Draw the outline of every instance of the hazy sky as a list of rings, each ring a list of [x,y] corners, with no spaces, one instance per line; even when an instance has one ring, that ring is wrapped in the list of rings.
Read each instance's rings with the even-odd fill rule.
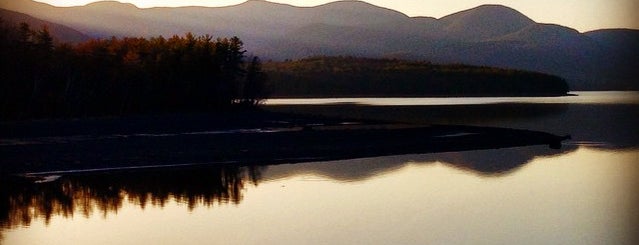
[[[474,7],[483,4],[500,4],[512,7],[538,22],[559,24],[574,28],[582,32],[602,28],[628,28],[639,29],[639,15],[635,14],[639,7],[639,0],[365,0],[375,5],[392,9],[402,12],[410,16],[426,16],[438,18],[449,14]],[[241,3],[247,0],[119,0],[123,2],[130,2],[142,8],[161,6],[227,6]],[[332,0],[268,0],[272,2],[286,3],[297,6],[314,6],[330,2]],[[36,0],[58,6],[74,6],[86,4],[97,0]]]

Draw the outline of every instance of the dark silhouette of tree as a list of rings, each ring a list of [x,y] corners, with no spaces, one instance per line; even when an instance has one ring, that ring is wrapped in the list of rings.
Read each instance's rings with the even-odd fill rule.
[[[0,21],[0,51],[2,55],[1,74],[3,78],[1,84],[0,117],[4,120],[61,117],[77,117],[138,114],[144,113],[209,112],[232,109],[235,105],[248,101],[243,96],[248,67],[244,64],[245,52],[242,41],[238,37],[214,39],[211,35],[196,36],[190,32],[180,36],[175,35],[167,39],[161,36],[148,39],[127,37],[123,38],[94,39],[74,45],[66,44],[55,44],[47,28],[34,31],[25,22],[15,27]],[[256,80],[254,70],[248,80]],[[262,92],[252,91],[254,97]],[[261,87],[252,86],[253,91]]]
[[[47,26],[43,26],[43,28],[35,33],[34,37],[34,41],[35,45],[37,45],[38,49],[40,49],[48,52],[52,51],[54,47],[53,43],[53,39],[49,31]]]
[[[30,41],[33,34],[33,32],[30,28],[29,24],[24,22],[23,22],[21,23],[20,23],[18,31],[18,41],[23,44],[25,45],[29,44]]]
[[[251,60],[247,67],[247,74],[243,85],[242,92],[241,102],[239,103],[250,105],[256,105],[266,98],[266,88],[267,74],[262,71],[262,66],[259,57],[255,56]]]

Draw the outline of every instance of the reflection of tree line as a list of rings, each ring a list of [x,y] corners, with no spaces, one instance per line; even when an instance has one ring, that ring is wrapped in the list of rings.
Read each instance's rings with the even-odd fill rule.
[[[79,213],[87,217],[97,212],[105,216],[111,212],[117,212],[126,201],[144,208],[149,204],[162,207],[171,200],[186,204],[190,210],[200,205],[209,206],[228,203],[239,204],[243,198],[242,191],[247,183],[257,184],[261,177],[262,167],[224,167],[220,168],[206,168],[173,170],[158,170],[154,171],[99,174],[91,174],[65,177],[53,182],[37,184],[33,184],[33,180],[16,179],[3,181],[0,190],[2,201],[0,208],[0,225],[7,228],[30,224],[32,220],[41,218],[48,224],[53,216],[71,217]]]
[[[239,204],[243,198],[243,189],[247,183],[258,185],[266,166],[228,167],[206,167],[105,173],[66,176],[53,182],[38,184],[34,184],[32,179],[3,180],[0,186],[0,193],[2,200],[0,204],[0,225],[10,228],[22,225],[29,225],[33,219],[43,219],[47,224],[53,216],[71,217],[77,213],[87,217],[97,212],[105,216],[110,213],[116,213],[127,202],[143,209],[148,205],[163,207],[168,202],[173,200],[186,205],[190,210],[200,206],[210,207],[216,204]],[[575,151],[573,146],[558,151],[549,149],[545,146],[531,147],[401,156],[387,158],[383,161],[349,160],[321,163],[307,163],[277,166],[269,169],[269,179],[312,173],[328,177],[337,180],[354,181],[362,180],[389,172],[411,162],[443,162],[452,167],[482,175],[499,176],[513,171],[539,156],[555,156]]]

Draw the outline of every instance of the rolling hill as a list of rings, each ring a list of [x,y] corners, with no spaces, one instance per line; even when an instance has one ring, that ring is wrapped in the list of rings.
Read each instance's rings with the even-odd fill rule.
[[[537,23],[518,11],[502,5],[484,5],[436,19],[427,17],[409,17],[399,12],[379,7],[360,1],[339,1],[313,7],[298,7],[258,0],[252,0],[234,6],[217,7],[139,8],[133,5],[116,2],[100,2],[78,7],[56,7],[28,0],[14,0],[0,3],[1,8],[23,13],[48,21],[65,25],[93,37],[128,36],[170,36],[187,32],[217,36],[238,36],[243,40],[247,49],[266,60],[296,59],[319,55],[347,55],[377,58],[404,58],[442,63],[456,63],[528,70],[558,75],[566,78],[573,90],[639,89],[637,62],[637,45],[639,38],[639,31],[621,29],[596,31],[581,33],[571,28],[552,24]]]
[[[0,9],[0,16],[5,24],[13,25],[17,25],[21,23],[25,23],[29,24],[32,28],[39,29],[46,25],[54,41],[58,43],[76,43],[88,40],[90,37],[76,30],[66,26],[38,19],[28,15],[8,10]]]

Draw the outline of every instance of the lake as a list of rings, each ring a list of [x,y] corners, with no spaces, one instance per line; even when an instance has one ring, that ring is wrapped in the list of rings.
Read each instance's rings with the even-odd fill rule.
[[[547,146],[534,146],[499,149],[391,156],[334,161],[242,167],[190,167],[141,171],[102,172],[56,176],[37,183],[21,183],[1,188],[3,201],[0,205],[0,244],[639,244],[639,126],[639,92],[574,92],[577,96],[542,98],[420,98],[271,100],[264,105],[267,110],[419,124],[456,124],[531,129],[573,137],[559,149],[551,149]]]

